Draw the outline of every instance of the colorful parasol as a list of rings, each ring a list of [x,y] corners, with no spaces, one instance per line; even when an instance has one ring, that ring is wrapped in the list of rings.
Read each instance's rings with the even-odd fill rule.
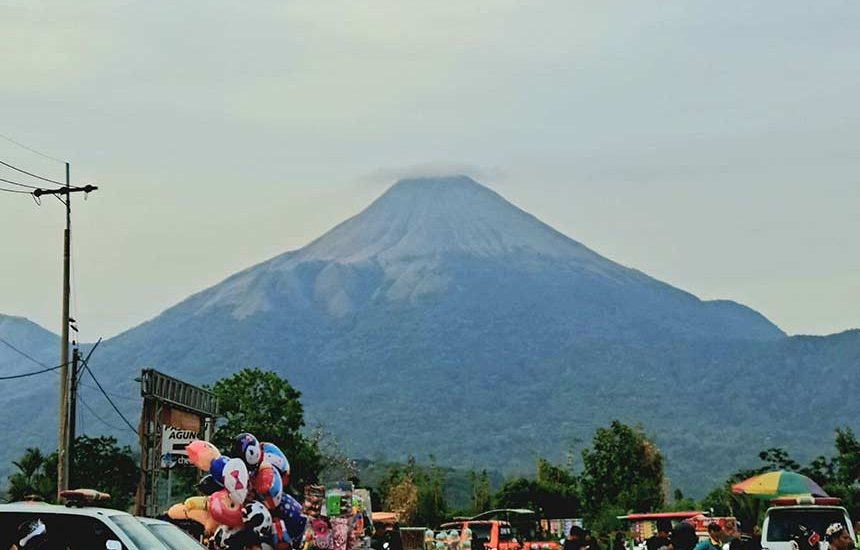
[[[815,497],[826,497],[830,496],[815,482],[806,476],[793,472],[781,470],[757,475],[732,486],[732,493],[741,494],[770,499],[778,497],[808,495]]]

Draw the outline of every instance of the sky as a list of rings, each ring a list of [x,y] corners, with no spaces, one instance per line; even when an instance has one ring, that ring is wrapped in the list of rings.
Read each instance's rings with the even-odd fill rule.
[[[826,334],[860,327],[860,153],[860,3],[853,0],[726,2],[510,1],[314,0],[198,3],[157,0],[64,1],[0,0],[0,114],[0,160],[54,179],[64,178],[64,165],[13,144],[6,137],[70,164],[73,185],[98,184],[98,192],[73,198],[73,309],[84,341],[116,335],[239,270],[305,244],[364,207],[401,176],[466,173],[565,234],[616,261],[708,299],[731,299],[755,308],[790,334]],[[24,316],[59,333],[63,211],[59,201],[0,192],[0,313]],[[1,166],[0,178],[37,184],[26,176]]]

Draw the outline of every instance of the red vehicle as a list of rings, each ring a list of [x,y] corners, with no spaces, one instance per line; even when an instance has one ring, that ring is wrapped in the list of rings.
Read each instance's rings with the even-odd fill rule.
[[[516,538],[522,546],[523,550],[559,550],[561,546],[558,538],[549,533],[545,533],[541,531],[537,515],[534,511],[526,509],[498,509],[485,512],[473,517],[472,520],[503,520],[511,524]]]
[[[522,546],[516,538],[511,524],[505,521],[495,520],[464,520],[441,525],[439,529],[446,530],[455,529],[461,532],[461,540],[465,540],[467,527],[471,533],[471,550],[522,550]]]

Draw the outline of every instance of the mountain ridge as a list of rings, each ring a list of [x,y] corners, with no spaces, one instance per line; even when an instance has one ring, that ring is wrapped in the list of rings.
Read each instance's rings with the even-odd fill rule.
[[[759,312],[730,300],[705,300],[608,259],[560,233],[474,181],[460,177],[399,182],[363,210],[306,245],[256,264],[192,295],[153,318],[102,343],[90,364],[97,376],[117,392],[131,396],[139,392],[133,380],[140,368],[153,367],[194,383],[208,383],[250,365],[275,370],[301,391],[310,423],[323,422],[359,457],[386,451],[393,459],[433,452],[442,463],[459,467],[486,466],[506,473],[528,471],[536,453],[559,461],[566,446],[589,439],[595,428],[615,418],[645,425],[669,457],[670,476],[693,495],[708,482],[747,464],[738,449],[751,449],[752,461],[762,442],[797,442],[803,452],[822,453],[820,430],[830,430],[858,405],[840,410],[799,400],[811,386],[830,391],[858,389],[860,332],[814,340],[789,337]],[[358,410],[362,417],[392,419],[384,433],[354,421]],[[719,441],[699,432],[695,422],[723,423]],[[766,386],[780,388],[764,403],[756,392]],[[121,403],[128,416],[140,411],[134,404]],[[563,253],[544,253],[557,242]],[[445,196],[436,200],[433,189],[442,189]]]

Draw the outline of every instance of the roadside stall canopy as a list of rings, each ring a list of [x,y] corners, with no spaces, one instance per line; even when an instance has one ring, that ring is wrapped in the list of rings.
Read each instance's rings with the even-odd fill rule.
[[[382,512],[373,512],[371,519],[373,523],[393,524],[399,521],[397,512]]]
[[[766,473],[752,477],[732,486],[732,493],[746,495],[762,499],[771,499],[781,497],[808,495],[814,497],[825,497],[829,496],[817,483],[808,477],[795,472],[781,470]]]

